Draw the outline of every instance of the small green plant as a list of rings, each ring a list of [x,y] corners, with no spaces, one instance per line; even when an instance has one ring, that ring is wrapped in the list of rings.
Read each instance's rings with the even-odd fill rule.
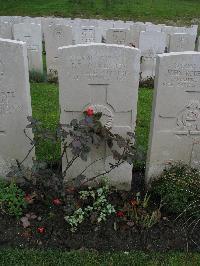
[[[99,223],[106,220],[109,215],[116,212],[115,211],[113,205],[108,202],[108,197],[109,189],[108,180],[104,178],[104,184],[100,187],[96,189],[94,188],[89,187],[88,190],[82,191],[79,192],[79,196],[82,201],[83,206],[85,202],[85,206],[81,207],[76,210],[75,210],[73,214],[69,216],[65,216],[65,219],[70,226],[71,227],[71,231],[74,232],[77,230],[78,225],[82,223],[86,218],[90,218],[93,223],[95,222]]]
[[[170,169],[166,169],[158,180],[154,181],[151,186],[152,188],[152,192],[157,198],[160,197],[164,204],[165,209],[170,212],[177,214],[179,214],[187,210],[187,213],[190,214],[194,212],[195,210],[199,209],[200,203],[200,173],[199,171],[188,166],[180,164],[175,164],[177,165],[172,165]],[[197,211],[196,214],[200,215],[200,211]]]
[[[0,180],[0,205],[1,211],[10,215],[16,216],[18,218],[22,215],[23,211],[23,210],[26,206],[27,205],[25,199],[25,194],[15,183],[15,182],[8,183],[1,179]]]
[[[142,229],[148,229],[152,227],[152,226],[160,221],[161,216],[160,207],[154,210],[150,207],[150,195],[146,194],[143,198],[141,197],[140,193],[137,193],[135,198],[126,203],[125,204],[122,211],[121,212],[120,211],[118,216],[123,218],[127,223],[128,224],[133,224],[141,228]]]

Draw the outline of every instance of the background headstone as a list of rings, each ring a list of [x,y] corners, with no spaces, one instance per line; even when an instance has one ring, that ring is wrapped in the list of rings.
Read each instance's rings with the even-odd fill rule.
[[[154,79],[155,75],[155,69],[156,61],[156,57],[144,57],[144,55],[141,59],[141,66],[140,73],[141,71],[140,77],[141,81],[147,81],[151,79]]]
[[[85,110],[90,107],[97,111],[102,112],[103,123],[110,126],[113,132],[118,133],[124,137],[128,131],[134,132],[136,121],[138,92],[140,61],[140,51],[137,49],[123,46],[103,44],[89,44],[87,45],[79,45],[68,47],[59,48],[59,79],[60,93],[59,93],[61,109],[61,123],[68,123],[75,118],[81,118]],[[103,157],[104,159],[97,162],[85,171],[87,178],[103,172],[108,166],[109,162],[113,162],[107,148],[103,143],[98,150],[94,149],[89,159],[86,163],[79,159],[68,169],[66,179],[73,178],[80,174],[87,165]],[[132,168],[127,162],[122,165],[108,174],[112,185],[122,189],[130,189],[132,176]],[[66,160],[63,158],[63,171],[66,166]]]
[[[195,36],[189,35],[191,34],[181,33],[177,33],[170,36],[169,51],[170,52],[177,52],[190,51],[194,51],[195,49],[195,40],[196,40]]]
[[[125,45],[129,45],[130,43],[130,30],[121,28],[115,29],[117,28],[112,28],[114,29],[108,29],[106,33],[106,43],[113,44]]]
[[[47,74],[50,79],[53,79],[57,77],[58,65],[57,67],[58,55],[58,48],[62,46],[65,46],[72,45],[73,38],[72,33],[72,27],[65,25],[51,24],[53,25],[49,26],[45,33],[45,44],[46,56]]]
[[[13,39],[12,28],[12,24],[8,22],[0,22],[0,38],[9,39]]]
[[[75,37],[75,43],[78,44],[98,43],[101,43],[102,41],[102,34],[101,30],[97,27],[93,26],[83,26],[78,29]]]
[[[150,57],[153,55],[162,53],[165,51],[166,43],[166,34],[162,32],[155,32],[157,31],[150,32],[146,32],[142,31],[140,34],[139,45],[139,49],[140,49],[143,56]]]
[[[20,23],[18,24],[14,24],[13,27],[13,35],[15,40],[26,42],[28,54],[29,64],[29,71],[33,71],[42,74],[43,72],[42,48],[42,35],[41,26],[40,24],[28,23]],[[35,62],[34,63],[34,64],[31,63]]]
[[[9,168],[12,164],[16,164],[16,159],[20,162],[25,158],[31,148],[30,141],[24,134],[24,130],[28,123],[27,116],[31,116],[31,105],[30,90],[28,78],[28,68],[26,44],[22,42],[0,39],[0,176],[4,176],[10,169]],[[24,162],[24,166],[31,167],[32,165],[32,158],[34,155],[34,149]],[[30,129],[26,129],[27,135],[32,139],[32,134]]]
[[[143,23],[135,23],[134,25],[130,26],[130,35],[131,41],[130,41],[134,47],[138,48],[139,46],[139,40],[141,31],[146,31],[146,25]]]

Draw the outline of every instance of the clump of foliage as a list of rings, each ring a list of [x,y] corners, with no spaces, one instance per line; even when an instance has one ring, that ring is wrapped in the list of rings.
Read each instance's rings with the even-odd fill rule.
[[[1,211],[10,215],[15,216],[18,218],[22,215],[23,211],[23,210],[26,206],[25,195],[24,191],[18,187],[14,181],[13,181],[10,183],[5,182],[4,180],[0,179],[0,205]]]
[[[131,132],[127,132],[127,136],[123,137],[118,134],[111,133],[111,128],[102,125],[101,119],[103,114],[100,112],[95,113],[92,108],[88,108],[80,119],[74,119],[68,124],[59,125],[55,133],[44,128],[40,122],[28,116],[28,119],[30,123],[26,128],[32,128],[33,132],[35,135],[34,140],[29,139],[32,145],[30,150],[26,157],[22,162],[18,162],[18,168],[21,172],[23,168],[22,165],[24,161],[28,156],[37,143],[47,140],[54,142],[60,141],[62,145],[62,151],[60,163],[64,157],[67,163],[65,168],[63,171],[59,181],[61,185],[64,184],[64,179],[67,175],[67,171],[79,158],[86,162],[85,169],[76,176],[73,181],[73,184],[69,186],[80,187],[110,173],[114,169],[126,162],[132,165],[136,155],[133,143],[134,141],[134,134]],[[104,143],[106,143],[110,150],[113,157],[113,163],[110,163],[106,169],[94,176],[87,178],[85,172],[96,163],[106,158],[97,158],[87,164],[88,158],[92,147],[99,148]],[[58,167],[58,174],[61,170],[61,163]],[[25,134],[28,136],[25,129]]]
[[[108,180],[104,178],[102,186],[98,188],[94,188],[88,187],[88,190],[80,191],[79,193],[79,197],[83,206],[78,208],[74,211],[72,215],[69,215],[65,216],[65,219],[70,226],[71,227],[71,231],[74,232],[77,230],[78,225],[82,223],[86,218],[90,218],[91,222],[95,223],[99,223],[106,220],[108,216],[115,212],[114,206],[110,203],[109,203],[108,199],[109,189]]]
[[[196,215],[200,215],[200,211],[198,211],[200,204],[200,173],[199,171],[188,166],[189,165],[175,164],[177,165],[172,165],[169,169],[165,169],[163,173],[158,180],[153,181],[151,186],[152,188],[152,192],[156,197],[160,197],[164,204],[165,209],[170,212],[179,214],[183,212],[187,212],[187,214],[191,214],[196,212]]]
[[[117,216],[122,218],[127,224],[131,226],[136,225],[138,228],[143,229],[148,229],[160,221],[161,217],[160,207],[155,209],[156,208],[152,209],[150,205],[150,197],[147,193],[143,198],[140,193],[137,193],[135,198],[134,198],[128,202],[125,203],[123,208],[122,209],[122,210],[117,213]]]

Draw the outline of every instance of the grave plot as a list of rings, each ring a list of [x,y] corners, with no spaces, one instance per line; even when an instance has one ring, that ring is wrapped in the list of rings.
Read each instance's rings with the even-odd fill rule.
[[[80,118],[84,111],[91,107],[96,112],[102,112],[102,123],[113,131],[123,136],[129,131],[134,132],[136,121],[140,60],[140,53],[138,49],[114,45],[96,44],[90,45],[81,45],[59,48],[59,78],[61,114],[61,124],[67,124],[74,118]],[[96,161],[92,166],[87,169],[86,174],[88,178],[105,171],[112,161],[111,156],[103,142],[98,150],[93,150],[87,164],[79,158],[67,171],[67,178],[73,178],[77,175],[77,171],[82,172],[87,165]],[[123,189],[129,189],[131,185],[132,175],[132,167],[127,163],[124,164],[113,170],[109,175],[112,184]],[[63,159],[63,171],[66,167],[66,159]]]

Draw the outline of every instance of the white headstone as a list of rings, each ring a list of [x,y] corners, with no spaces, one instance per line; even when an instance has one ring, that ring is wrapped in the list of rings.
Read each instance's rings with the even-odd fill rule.
[[[197,42],[197,51],[199,51],[200,53],[200,37],[199,35]]]
[[[0,39],[0,176],[4,176],[9,171],[9,167],[13,164],[16,164],[16,160],[22,162],[31,148],[30,141],[24,134],[24,130],[28,123],[27,116],[31,116],[31,107],[30,90],[28,78],[28,68],[26,44],[22,42]],[[34,155],[34,149],[24,162],[24,166],[31,167],[32,165],[32,158]],[[26,129],[26,134],[32,139],[31,129]]]
[[[28,23],[20,23],[18,24],[14,24],[13,27],[13,35],[15,40],[26,42],[27,46],[29,63],[29,71],[32,71],[43,74],[43,70],[42,49],[42,35],[41,26],[40,24]],[[34,64],[32,64],[33,60],[32,58],[34,58]]]
[[[167,47],[169,51],[169,46],[170,38],[173,34],[178,33],[186,33],[191,35],[195,37],[195,39],[196,39],[198,27],[197,25],[193,25],[190,27],[179,27],[167,26],[163,26],[162,31],[166,33],[166,37]]]
[[[155,75],[155,71],[156,59],[155,57],[144,57],[144,55],[141,59],[141,66],[140,73],[141,71],[140,77],[141,81],[147,81],[151,79],[154,79]]]
[[[96,43],[101,43],[102,41],[102,36],[101,31],[98,27],[90,26],[82,26],[82,27],[78,29],[75,39],[75,43],[78,44]]]
[[[135,25],[130,26],[130,36],[132,45],[137,48],[139,47],[139,40],[141,31],[145,31],[146,29],[146,25],[143,23],[139,24],[138,22],[134,24]]]
[[[169,51],[170,52],[175,52],[190,51],[194,51],[195,47],[195,42],[196,38],[194,36],[184,33],[177,33],[170,36]]]
[[[107,126],[111,127],[112,131],[126,137],[127,131],[134,132],[136,121],[139,75],[140,61],[140,50],[123,46],[103,44],[89,44],[87,45],[79,45],[68,47],[63,47],[59,48],[59,76],[61,115],[61,123],[68,123],[75,118],[81,118],[84,112],[88,107],[92,107],[96,111],[102,112],[102,123]],[[79,159],[70,167],[66,177],[68,179],[73,178],[80,174],[87,165],[103,157],[104,159],[97,162],[85,171],[87,178],[103,172],[107,169],[109,162],[113,162],[109,152],[103,143],[100,148],[92,150],[92,153],[86,163]],[[130,189],[132,176],[132,168],[127,162],[122,165],[108,174],[113,186],[123,189]],[[63,158],[63,170],[66,166],[66,160]]]
[[[106,33],[106,43],[111,44],[128,45],[130,44],[130,31],[128,29],[118,28],[119,29],[114,28],[112,29],[108,29]]]
[[[0,22],[0,38],[9,39],[13,39],[12,30],[12,24],[8,22]]]
[[[64,25],[59,25],[51,24],[53,25],[49,26],[45,33],[45,45],[46,55],[47,75],[48,75],[50,79],[56,78],[58,69],[57,63],[58,59],[58,48],[62,46],[64,46],[71,45],[73,40],[72,32],[72,28],[70,26]]]
[[[200,164],[200,86],[200,53],[194,52],[186,52],[182,53],[170,53],[157,56],[156,71],[156,75],[153,106],[151,128],[149,142],[149,147],[147,165],[146,178],[147,182],[159,175],[165,167],[171,163],[181,161],[194,167],[199,168]]]
[[[140,34],[139,44],[139,48],[141,51],[143,56],[150,57],[154,56],[156,54],[162,53],[165,51],[166,43],[166,34],[162,32],[146,32],[142,31]]]
[[[114,25],[113,21],[105,20],[99,20],[99,29],[101,30],[102,36],[105,40],[106,38],[106,31],[109,29],[114,27]]]
[[[154,31],[161,32],[162,28],[162,25],[159,25],[151,24],[146,26],[146,31],[151,31],[149,32]]]

